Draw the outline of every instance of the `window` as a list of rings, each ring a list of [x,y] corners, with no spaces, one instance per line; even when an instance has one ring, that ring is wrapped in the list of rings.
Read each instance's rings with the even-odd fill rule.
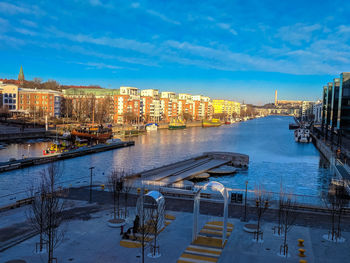
[[[16,98],[16,94],[13,94],[13,98]]]
[[[4,97],[8,97],[8,94],[6,93],[5,92]]]
[[[4,103],[8,103],[8,99],[4,99]]]

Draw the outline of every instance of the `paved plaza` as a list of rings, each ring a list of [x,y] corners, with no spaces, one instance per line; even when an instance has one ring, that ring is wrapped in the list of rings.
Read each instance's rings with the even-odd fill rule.
[[[272,229],[275,224],[263,221],[264,239],[262,243],[253,242],[253,234],[248,233],[243,230],[244,224],[237,219],[229,218],[228,222],[233,224],[233,229],[225,246],[222,250],[218,262],[222,263],[231,262],[299,262],[298,249],[298,239],[304,239],[305,258],[308,262],[323,263],[346,262],[350,256],[350,232],[343,232],[346,241],[342,243],[334,243],[324,240],[321,236],[328,233],[328,229],[311,227],[294,226],[288,235],[289,252],[290,256],[284,259],[278,255],[282,238],[274,235]],[[74,219],[66,222],[61,226],[66,232],[63,242],[54,252],[59,262],[95,263],[100,262],[123,262],[127,263],[141,262],[141,248],[127,248],[120,245],[121,237],[119,228],[110,228],[106,223],[111,217],[112,210],[110,206],[78,219]],[[193,213],[165,211],[176,218],[160,233],[159,238],[161,257],[154,259],[146,256],[145,262],[176,262],[191,244],[192,233]],[[45,262],[47,254],[35,254],[35,245],[39,239],[37,235],[0,253],[0,262],[5,262],[17,259],[21,259],[29,263]],[[13,224],[23,224],[25,207],[1,213],[0,221],[2,226],[9,226]],[[208,222],[221,221],[220,217],[201,214],[199,218],[199,230],[203,228]],[[84,201],[71,201],[71,206],[78,206],[83,207],[96,206],[96,204],[89,204]],[[124,230],[132,226],[132,221],[135,215],[134,208],[129,208],[130,215]],[[198,260],[193,262],[206,262]],[[145,254],[149,253],[148,247]]]

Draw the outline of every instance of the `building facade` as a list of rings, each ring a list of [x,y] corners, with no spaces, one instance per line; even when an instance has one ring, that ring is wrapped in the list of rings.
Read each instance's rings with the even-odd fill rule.
[[[33,114],[41,116],[60,117],[61,115],[61,105],[62,93],[60,92],[49,90],[41,90],[20,88],[18,94],[19,92],[18,101],[18,111],[26,113]]]
[[[6,108],[10,111],[17,111],[18,109],[18,93],[19,89],[17,85],[7,84],[2,84],[1,83],[0,88],[2,95],[2,107]]]

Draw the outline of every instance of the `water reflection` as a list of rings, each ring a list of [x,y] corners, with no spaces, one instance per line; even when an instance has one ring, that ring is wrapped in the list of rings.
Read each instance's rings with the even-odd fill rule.
[[[248,189],[252,189],[259,184],[263,184],[266,190],[278,192],[282,183],[289,191],[297,194],[318,195],[328,187],[328,173],[324,166],[319,153],[313,144],[298,144],[294,142],[293,131],[288,131],[288,125],[292,118],[273,116],[216,128],[203,128],[199,127],[182,130],[161,130],[133,138],[136,146],[76,158],[63,161],[64,173],[62,180],[73,185],[88,178],[90,166],[95,166],[94,180],[104,182],[108,173],[114,168],[122,168],[136,172],[167,164],[209,151],[227,151],[244,153],[250,155],[250,162],[248,171],[242,171],[233,176],[210,178],[221,182],[227,186],[235,188],[245,188],[245,180],[249,181]],[[38,173],[44,166],[39,166],[0,174],[0,195],[25,190],[27,186],[38,178]],[[9,155],[19,156],[25,147],[20,145],[12,145],[6,150],[0,151],[1,159],[8,159]],[[40,142],[29,149],[36,153],[47,146]]]

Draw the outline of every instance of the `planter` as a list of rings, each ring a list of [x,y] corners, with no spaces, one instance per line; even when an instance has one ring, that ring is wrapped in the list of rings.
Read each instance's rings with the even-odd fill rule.
[[[125,219],[110,219],[107,224],[108,226],[114,228],[118,228],[125,225],[126,223]]]

